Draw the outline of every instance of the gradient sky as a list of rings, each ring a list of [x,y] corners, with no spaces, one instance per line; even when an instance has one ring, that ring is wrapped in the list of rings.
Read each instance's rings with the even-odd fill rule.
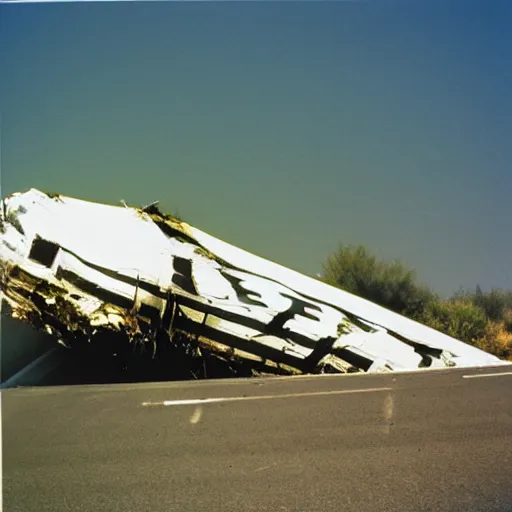
[[[155,200],[202,230],[265,257],[310,275],[320,271],[323,260],[341,243],[364,244],[383,258],[399,258],[417,270],[418,277],[444,295],[462,286],[512,287],[512,30],[512,1],[429,1],[421,2],[263,2],[173,3],[155,2],[0,5],[1,170],[2,196],[34,187],[92,200],[141,205]]]

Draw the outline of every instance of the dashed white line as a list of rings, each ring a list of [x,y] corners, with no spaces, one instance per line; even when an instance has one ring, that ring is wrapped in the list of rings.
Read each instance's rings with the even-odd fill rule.
[[[512,372],[502,372],[500,373],[479,374],[477,374],[463,375],[462,378],[467,378],[465,379],[474,378],[493,377],[508,376],[512,376]]]
[[[391,430],[391,428],[394,410],[394,401],[392,393],[388,393],[385,398],[383,406],[383,414],[385,423],[383,429],[384,433],[389,434]]]
[[[201,406],[197,406],[192,414],[192,415],[189,421],[190,421],[191,424],[196,424],[200,421],[202,414],[202,408]]]
[[[241,401],[266,400],[274,399],[297,398],[304,397],[321,396],[338,395],[360,393],[383,392],[393,390],[389,387],[381,387],[379,388],[371,388],[347,390],[334,390],[318,392],[311,392],[269,395],[244,396],[230,397],[222,397],[199,399],[170,400],[153,402],[143,402],[141,406],[161,406],[159,407],[170,406],[198,405],[214,403]]]

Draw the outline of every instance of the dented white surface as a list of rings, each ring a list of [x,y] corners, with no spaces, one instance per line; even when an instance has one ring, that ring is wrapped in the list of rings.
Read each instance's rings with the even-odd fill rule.
[[[13,195],[3,201],[1,211],[0,255],[3,293],[17,317],[48,329],[65,342],[95,335],[94,329],[103,328],[127,333],[128,339],[154,340],[158,332],[166,332],[172,339],[172,331],[179,330],[200,336],[201,343],[211,351],[222,346],[225,353],[234,348],[237,355],[269,365],[281,364],[297,372],[317,371],[325,364],[333,371],[346,371],[351,368],[366,371],[408,370],[427,367],[496,365],[502,362],[496,357],[353,295],[251,254],[157,211],[99,204],[61,196],[51,197],[40,191],[32,189],[25,193]],[[40,284],[45,282],[56,287],[50,295]],[[39,295],[46,302],[44,307],[38,301]],[[56,323],[47,319],[57,317]]]

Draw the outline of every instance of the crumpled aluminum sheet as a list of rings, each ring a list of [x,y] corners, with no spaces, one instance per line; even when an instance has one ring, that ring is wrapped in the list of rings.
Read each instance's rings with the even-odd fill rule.
[[[2,201],[0,211],[0,250],[2,295],[10,307],[12,316],[51,334],[67,346],[87,342],[101,334],[118,334],[129,343],[141,345],[156,353],[166,343],[173,343],[177,332],[195,340],[200,349],[228,360],[242,360],[258,369],[290,374],[328,372],[386,372],[457,366],[483,366],[503,363],[498,358],[363,299],[259,257],[209,235],[171,216],[162,214],[154,204],[144,208],[101,204],[31,189],[27,192],[13,194]]]

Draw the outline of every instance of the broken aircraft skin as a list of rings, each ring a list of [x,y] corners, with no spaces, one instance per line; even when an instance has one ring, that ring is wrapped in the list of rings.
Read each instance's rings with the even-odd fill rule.
[[[498,358],[365,300],[237,248],[159,211],[155,204],[142,208],[101,204],[31,189],[27,192],[13,194],[2,201],[0,211],[0,249],[2,294],[13,317],[51,334],[64,345],[72,347],[99,341],[112,352],[120,353],[137,350],[157,358],[168,346],[182,344],[202,357],[208,355],[233,365],[244,365],[253,372],[286,374],[402,371],[457,366],[481,366],[501,364]]]

